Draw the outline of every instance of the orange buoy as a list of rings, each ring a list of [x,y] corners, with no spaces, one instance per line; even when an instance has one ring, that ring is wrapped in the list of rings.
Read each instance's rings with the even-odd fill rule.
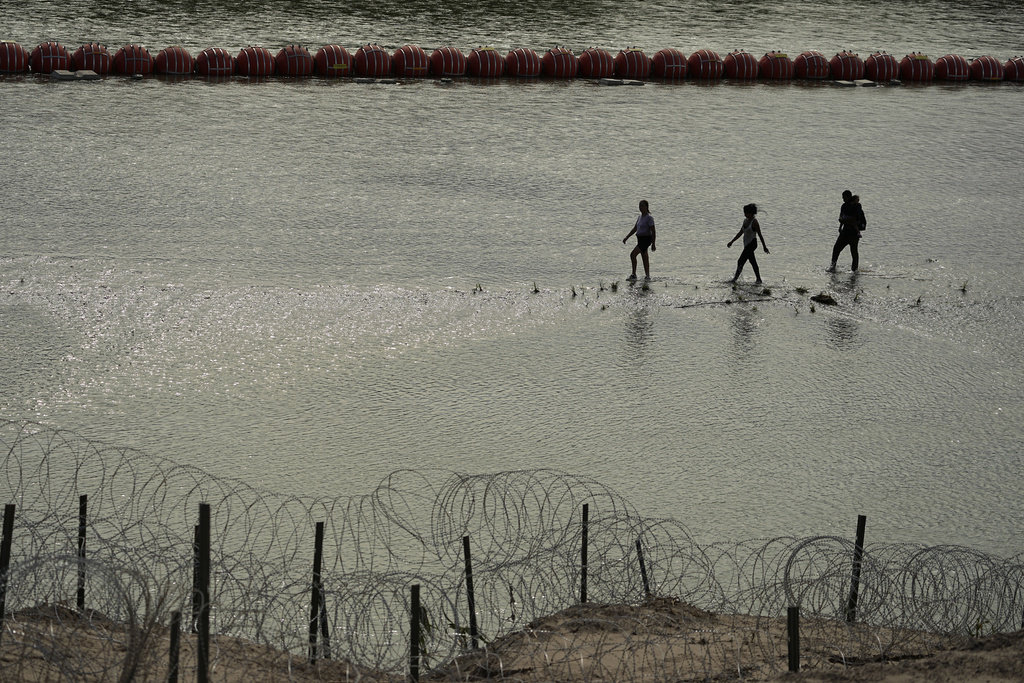
[[[724,73],[727,78],[742,79],[750,80],[758,78],[759,72],[759,64],[757,59],[754,55],[741,50],[735,50],[724,57]]]
[[[595,47],[588,47],[579,57],[579,76],[585,78],[606,78],[611,77],[614,73],[614,60],[609,52],[603,49]]]
[[[213,77],[229,77],[235,74],[235,58],[224,48],[212,47],[204,49],[194,60],[194,70],[198,75]]]
[[[8,41],[0,41],[0,72],[15,73],[27,71],[29,67],[29,56],[27,52],[21,45],[16,42]]]
[[[655,53],[651,60],[651,72],[654,77],[672,80],[681,80],[686,78],[687,72],[687,56],[679,50],[672,48],[663,48]]]
[[[56,70],[68,70],[73,68],[73,62],[68,52],[59,42],[44,42],[33,49],[29,58],[29,67],[33,72],[44,73],[48,74]]]
[[[392,70],[392,57],[384,48],[376,44],[367,44],[357,49],[353,57],[356,75],[366,77],[382,77],[390,75]]]
[[[430,56],[431,73],[436,76],[442,77],[465,76],[467,67],[467,59],[464,53],[455,47],[445,46],[434,50]]]
[[[185,48],[176,45],[167,47],[158,52],[154,59],[154,71],[159,74],[180,75],[191,74],[195,65],[195,61],[192,56]]]
[[[884,52],[876,52],[869,56],[865,61],[865,76],[870,80],[877,82],[887,82],[898,78],[899,74],[899,64],[894,56]]]
[[[615,68],[615,75],[620,78],[639,79],[645,79],[649,76],[651,65],[650,60],[642,50],[638,48],[627,48],[620,51],[614,60]]]
[[[548,50],[542,58],[541,73],[547,77],[559,79],[575,78],[579,71],[579,60],[571,50],[565,47],[557,46]]]
[[[275,65],[274,72],[284,77],[307,77],[312,75],[314,66],[312,57],[307,48],[299,45],[290,45],[281,49],[274,58]]]
[[[88,43],[79,47],[72,56],[75,66],[75,70],[90,70],[100,75],[104,75],[110,72],[112,68],[112,57],[107,49],[104,45],[97,43]]]
[[[536,52],[529,48],[517,48],[510,51],[505,58],[505,74],[511,77],[535,77],[540,75],[541,67],[541,62],[540,58]]]
[[[970,75],[973,80],[990,81],[1000,81],[1004,79],[1004,67],[999,61],[992,57],[987,55],[973,59],[970,63]]]
[[[152,73],[154,66],[153,56],[143,46],[131,44],[118,49],[113,58],[113,72],[129,75],[141,74],[146,75]]]
[[[836,80],[845,80],[850,81],[864,78],[865,66],[864,61],[860,58],[858,54],[847,51],[843,51],[832,57],[829,62],[831,77]]]
[[[906,55],[900,62],[900,72],[902,80],[914,82],[927,82],[932,80],[934,76],[934,64],[925,54],[916,52]]]
[[[395,51],[392,58],[393,74],[399,77],[424,77],[429,74],[430,62],[424,50],[418,46],[412,45],[407,45]]]
[[[328,77],[351,76],[353,72],[352,56],[343,46],[331,44],[321,47],[313,57],[315,72],[321,76]]]
[[[788,54],[772,51],[764,55],[759,61],[759,69],[762,78],[773,80],[787,80],[792,79],[794,72],[794,65]]]
[[[970,76],[970,66],[967,60],[960,55],[948,54],[937,59],[934,64],[934,78],[938,80],[951,81],[962,81],[967,80]]]
[[[723,61],[718,54],[711,50],[706,49],[702,49],[692,53],[688,60],[688,72],[691,78],[705,80],[721,78],[724,72],[724,65]]]
[[[820,52],[813,50],[807,50],[798,55],[794,60],[794,77],[802,79],[825,79],[829,77],[830,73],[830,65],[828,59]]]
[[[270,76],[274,74],[275,66],[275,60],[269,49],[261,46],[254,46],[250,45],[242,49],[238,54],[235,61],[235,73],[240,76],[259,77]]]
[[[1008,60],[1004,66],[1004,80],[1011,81],[1020,81],[1024,80],[1024,56],[1015,56]]]
[[[490,78],[503,76],[506,62],[494,47],[480,47],[471,51],[467,58],[467,72],[470,76]]]

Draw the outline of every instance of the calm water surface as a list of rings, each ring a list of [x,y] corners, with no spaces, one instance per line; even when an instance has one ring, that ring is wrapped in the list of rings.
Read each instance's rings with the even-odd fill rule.
[[[547,466],[596,477],[626,495],[646,514],[679,518],[705,542],[787,534],[851,534],[858,513],[878,540],[964,544],[1007,555],[1020,552],[1024,388],[1020,200],[1024,134],[1018,126],[1024,91],[1015,84],[844,89],[828,84],[649,84],[641,88],[606,88],[590,82],[413,82],[390,85],[308,81],[105,80],[77,85],[11,75],[0,79],[0,223],[0,417],[34,419],[288,494],[362,495],[394,469],[439,467],[474,473]],[[696,3],[575,3],[549,10],[523,5],[356,4],[343,12],[326,3],[238,6],[180,2],[159,6],[0,2],[0,34],[29,47],[48,39],[202,48],[365,43],[547,48],[552,45],[733,50],[838,51],[1014,56],[1022,52],[1022,20],[1011,3]],[[826,274],[841,189],[861,194],[868,219],[860,274]],[[753,200],[772,254],[759,257],[767,287],[727,285],[739,250],[725,248]],[[627,286],[628,248],[622,244],[640,198],[649,198],[660,234],[649,287]],[[820,291],[834,296],[835,308],[810,301]]]

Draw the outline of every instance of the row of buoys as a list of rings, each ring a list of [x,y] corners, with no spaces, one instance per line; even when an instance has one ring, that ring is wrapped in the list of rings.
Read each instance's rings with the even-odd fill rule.
[[[29,53],[16,42],[0,41],[0,72],[34,72],[46,74],[61,70],[134,75],[156,74],[219,76],[342,76],[415,78],[429,76],[518,77],[664,79],[672,80],[693,79],[815,79],[891,81],[1024,81],[1024,57],[1018,56],[1003,63],[987,54],[970,60],[950,53],[933,61],[922,53],[911,53],[899,60],[886,52],[875,52],[865,59],[847,50],[828,58],[818,51],[804,51],[794,58],[785,53],[772,51],[759,58],[740,49],[721,57],[713,50],[701,49],[688,56],[672,47],[659,50],[650,58],[639,48],[624,48],[614,57],[606,50],[590,47],[578,55],[566,47],[549,48],[542,56],[530,48],[516,48],[503,55],[493,47],[479,47],[466,54],[454,47],[436,48],[429,56],[419,46],[407,45],[391,52],[375,44],[367,44],[351,53],[340,45],[325,45],[312,54],[302,45],[285,46],[275,55],[266,47],[248,46],[233,56],[224,48],[210,47],[194,57],[182,46],[166,47],[154,56],[141,45],[127,45],[112,53],[100,43],[86,43],[71,53],[58,42],[43,42]]]

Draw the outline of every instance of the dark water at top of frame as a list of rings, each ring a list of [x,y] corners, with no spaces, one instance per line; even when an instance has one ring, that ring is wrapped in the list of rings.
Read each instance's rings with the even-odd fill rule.
[[[389,85],[303,80],[106,79],[63,84],[30,75],[0,77],[0,417],[30,419],[177,460],[287,494],[358,495],[395,469],[438,467],[473,473],[546,466],[594,476],[630,498],[644,514],[679,518],[702,540],[836,533],[849,536],[860,513],[877,540],[956,543],[1004,554],[1019,553],[1022,407],[1020,188],[1024,140],[1019,123],[1024,90],[1014,83],[843,88],[827,83],[681,83],[610,89],[588,81],[412,81]],[[609,3],[354,3],[0,3],[0,37],[31,47],[45,40],[187,48],[343,44],[351,50],[363,44],[547,49],[551,46],[732,51],[839,51],[1013,56],[1023,52],[1021,16],[1014,3]],[[869,223],[862,246],[862,273],[826,273],[842,188],[860,192]],[[735,290],[727,284],[739,250],[726,248],[747,202],[756,202],[770,255],[758,255],[766,287],[753,286],[749,266]],[[628,286],[627,234],[639,198],[649,198],[660,235],[650,285]],[[809,300],[822,291],[839,301],[834,308]]]

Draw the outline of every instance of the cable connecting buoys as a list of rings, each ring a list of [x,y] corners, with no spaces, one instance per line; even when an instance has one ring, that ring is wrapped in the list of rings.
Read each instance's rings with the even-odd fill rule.
[[[29,54],[19,43],[11,41],[0,41],[0,72],[13,73],[26,72],[29,67]]]
[[[832,57],[829,62],[831,77],[835,80],[839,80],[852,81],[864,78],[865,66],[864,61],[860,58],[858,54],[847,51],[843,51]]]
[[[729,79],[750,80],[757,79],[760,72],[760,67],[757,59],[753,54],[737,49],[725,56],[724,61],[724,75]]]
[[[607,51],[603,49],[595,47],[588,47],[579,57],[579,76],[585,78],[594,78],[598,79],[611,77],[614,73],[614,60],[611,54]]]
[[[1001,81],[1004,77],[1004,67],[1000,62],[991,56],[985,55],[972,60],[969,65],[971,78],[975,80],[986,81]]]
[[[235,75],[236,59],[224,48],[212,47],[205,49],[196,56],[194,66],[195,73],[203,76],[217,78],[225,78]]]
[[[967,60],[963,56],[952,54],[948,54],[940,57],[934,62],[934,77],[936,80],[951,81],[965,81],[969,79],[970,75],[970,66]]]
[[[1014,56],[1004,64],[1004,80],[1011,81],[1024,81],[1024,56]]]
[[[898,78],[899,74],[899,64],[894,56],[884,52],[880,51],[872,54],[865,61],[865,76],[870,80],[877,82],[888,82]]]
[[[392,61],[392,69],[395,76],[402,77],[424,77],[429,74],[430,62],[428,57],[423,49],[415,45],[407,45],[393,52]]]
[[[620,78],[633,79],[645,79],[649,77],[651,66],[650,60],[642,50],[637,48],[627,48],[620,51],[614,60],[615,67],[614,75]]]
[[[670,80],[682,80],[686,78],[688,64],[686,55],[678,49],[670,48],[663,48],[655,53],[651,60],[651,72],[654,77]]]
[[[430,56],[430,65],[432,74],[441,77],[456,77],[465,75],[467,68],[467,59],[464,53],[455,47],[445,46],[434,50]]]
[[[794,77],[804,79],[810,79],[814,80],[827,79],[831,72],[829,61],[821,52],[813,50],[807,50],[798,55],[794,60]]]
[[[319,76],[330,77],[352,76],[354,72],[352,56],[343,46],[331,44],[323,46],[317,51],[313,59],[315,71]]]
[[[281,49],[274,58],[275,65],[274,72],[281,76],[290,77],[307,77],[312,75],[314,68],[313,59],[307,48],[300,45],[290,45]]]
[[[86,43],[79,47],[72,56],[76,71],[88,70],[92,71],[99,75],[103,75],[107,74],[111,71],[113,59],[106,47],[98,43]]]
[[[250,45],[242,49],[235,58],[235,68],[236,74],[241,76],[258,77],[270,76],[274,74],[276,64],[274,58],[269,49],[261,46],[254,46]]]
[[[541,60],[538,54],[532,49],[519,47],[508,52],[505,58],[505,72],[507,76],[514,77],[536,77],[540,75],[541,69]]]
[[[30,69],[35,72],[48,74],[56,70],[69,70],[74,66],[71,57],[62,44],[55,42],[43,42],[31,51],[29,61]]]
[[[478,47],[470,52],[467,58],[467,74],[471,76],[489,78],[501,77],[504,73],[505,65],[505,61],[494,47]]]
[[[923,53],[914,52],[905,56],[900,62],[900,72],[902,80],[913,82],[928,82],[932,80],[934,76],[934,63]]]
[[[128,75],[147,75],[153,72],[154,62],[152,55],[143,46],[133,44],[123,46],[116,51],[113,58],[113,72]]]
[[[353,59],[356,75],[364,77],[380,78],[390,75],[392,70],[392,59],[390,53],[377,44],[366,44],[356,50]]]
[[[773,80],[788,80],[793,78],[794,70],[794,63],[786,53],[771,51],[763,56],[759,61],[759,69],[762,78]]]
[[[176,75],[184,75],[193,73],[195,61],[190,53],[183,46],[173,45],[165,48],[156,54],[154,61],[154,71],[159,74]]]
[[[546,51],[541,60],[541,72],[544,77],[559,79],[568,79],[577,77],[579,70],[579,60],[571,50],[565,47],[557,46]]]
[[[691,78],[701,80],[712,80],[722,78],[724,71],[724,65],[723,61],[716,52],[708,49],[700,49],[689,56],[688,63],[688,71]]]

